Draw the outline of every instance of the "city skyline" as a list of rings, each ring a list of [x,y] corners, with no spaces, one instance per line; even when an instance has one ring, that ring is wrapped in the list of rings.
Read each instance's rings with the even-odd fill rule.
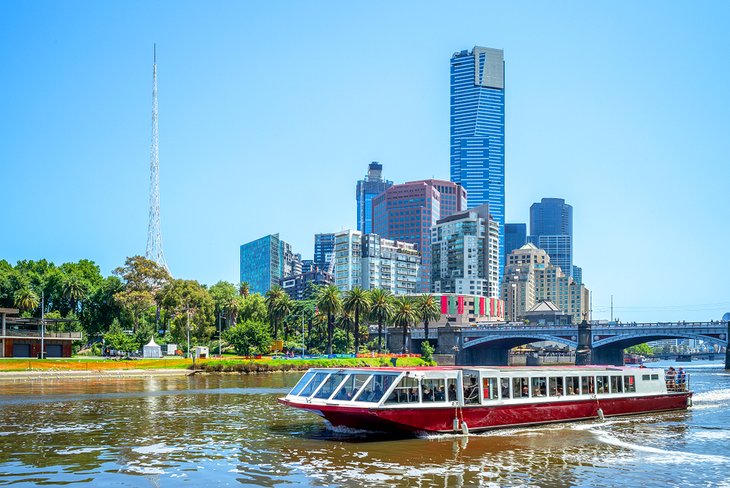
[[[574,205],[575,257],[593,294],[594,319],[609,318],[609,297],[614,296],[615,316],[623,320],[719,319],[730,307],[725,281],[730,265],[703,266],[706,249],[730,241],[729,214],[724,194],[730,171],[724,163],[730,96],[723,86],[728,69],[722,62],[730,7],[720,2],[705,4],[703,9],[661,3],[545,6],[469,3],[470,18],[452,24],[453,7],[432,5],[413,16],[413,4],[364,6],[326,4],[223,5],[219,10],[171,3],[114,5],[5,2],[0,8],[0,49],[10,74],[0,82],[4,116],[0,152],[4,196],[11,205],[2,222],[8,232],[0,242],[0,260],[47,259],[58,263],[92,258],[107,275],[129,255],[144,254],[148,213],[149,169],[150,48],[157,42],[159,106],[161,224],[167,263],[173,275],[212,284],[220,279],[237,281],[239,244],[276,232],[298,252],[310,249],[313,235],[354,227],[356,220],[352,189],[369,161],[380,161],[394,183],[449,176],[449,60],[454,53],[478,45],[503,49],[508,62],[505,122],[506,222],[527,222],[530,204],[544,197],[560,197]],[[679,257],[697,285],[688,287],[671,265]],[[692,97],[676,97],[687,90],[688,73],[692,73]],[[304,200],[297,191],[311,187]],[[375,37],[367,25],[379,25]]]

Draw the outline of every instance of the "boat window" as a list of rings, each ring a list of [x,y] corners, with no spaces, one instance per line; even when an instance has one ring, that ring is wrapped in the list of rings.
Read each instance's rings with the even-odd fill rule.
[[[549,396],[562,396],[564,393],[564,382],[562,377],[549,377]]]
[[[417,378],[408,376],[404,376],[393,391],[386,401],[385,404],[410,403],[419,403],[419,383]]]
[[[499,398],[499,392],[497,387],[498,383],[497,378],[493,377],[487,377],[483,379],[483,396],[484,400],[495,400]]]
[[[566,377],[566,395],[576,395],[580,394],[580,384],[579,377],[575,376]]]
[[[347,375],[344,373],[334,373],[324,382],[321,388],[317,392],[314,396],[314,398],[323,399],[329,399],[336,389],[345,378]]]
[[[652,380],[657,380],[659,379],[659,375],[657,374],[652,374],[651,377]]]
[[[623,392],[623,388],[622,377],[620,376],[611,376],[611,391],[614,393],[621,393]]]
[[[454,402],[458,401],[458,397],[456,385],[458,381],[454,378],[448,378],[447,381],[447,401]]]
[[[631,392],[636,392],[636,387],[635,378],[632,374],[631,376],[624,376],[624,391],[628,393]]]
[[[445,384],[445,380],[432,378],[433,379],[424,379],[421,381],[422,389],[422,402],[442,402],[446,400]]]
[[[546,377],[536,377],[532,379],[532,397],[543,397],[547,395]]]
[[[370,377],[370,374],[351,374],[337,392],[333,398],[337,400],[352,400],[358,393],[362,387]]]
[[[651,380],[650,379],[650,375],[648,374],[644,374],[646,375],[642,375],[642,380],[647,381]]]
[[[289,395],[297,396],[299,393],[313,377],[315,373],[309,370],[299,381],[291,391]]]
[[[597,376],[596,379],[596,392],[599,393],[609,393],[609,377],[607,376]]]
[[[525,398],[529,397],[529,387],[528,378],[513,378],[513,392],[514,398]]]
[[[581,394],[595,394],[594,382],[594,378],[591,376],[581,376]]]
[[[326,372],[316,372],[313,378],[300,393],[299,396],[308,397],[312,395],[312,394],[327,377],[330,374]]]
[[[379,402],[382,398],[386,390],[388,390],[393,383],[397,375],[389,374],[375,374],[371,380],[361,388],[359,395],[355,399],[355,401],[364,402]]]
[[[509,379],[507,378],[501,378],[500,381],[501,394],[501,398],[506,399],[507,399],[511,398],[510,385]]]
[[[476,374],[464,374],[463,380],[464,382],[464,404],[476,404],[480,402],[479,397],[479,391]]]

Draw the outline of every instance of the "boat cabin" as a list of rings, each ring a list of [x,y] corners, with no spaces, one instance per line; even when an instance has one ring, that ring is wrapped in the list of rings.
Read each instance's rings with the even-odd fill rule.
[[[299,403],[392,408],[422,406],[469,406],[511,403],[530,403],[608,397],[655,395],[667,392],[663,369],[658,369],[605,367],[561,367],[551,368],[487,367],[397,368],[380,369],[364,368],[338,369],[310,369],[287,396],[287,400]]]

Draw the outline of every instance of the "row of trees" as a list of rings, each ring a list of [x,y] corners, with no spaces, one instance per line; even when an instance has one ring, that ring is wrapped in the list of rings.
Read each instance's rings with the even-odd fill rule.
[[[126,258],[124,265],[114,270],[112,276],[104,277],[95,263],[87,260],[57,266],[47,261],[20,261],[14,266],[0,259],[0,307],[17,307],[26,316],[40,316],[42,308],[47,317],[68,319],[59,328],[83,331],[86,341],[93,342],[105,339],[108,346],[124,350],[138,349],[154,335],[159,343],[186,344],[188,333],[192,344],[217,346],[218,330],[223,332],[222,338],[241,354],[268,353],[272,341],[281,339],[285,347],[292,349],[301,346],[314,353],[349,353],[375,349],[383,351],[383,328],[389,326],[402,328],[404,351],[408,351],[407,336],[409,327],[421,321],[428,332],[428,325],[440,318],[439,308],[431,295],[425,295],[415,298],[395,297],[385,290],[366,291],[358,287],[343,294],[334,286],[313,287],[305,300],[293,300],[277,285],[263,295],[251,293],[247,282],[236,285],[223,281],[208,287],[194,280],[174,279],[164,268],[141,256]],[[378,325],[377,341],[369,342],[369,324]]]

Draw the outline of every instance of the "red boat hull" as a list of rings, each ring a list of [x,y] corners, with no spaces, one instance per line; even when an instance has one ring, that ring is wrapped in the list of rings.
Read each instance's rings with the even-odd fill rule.
[[[309,410],[322,416],[334,426],[341,426],[365,430],[415,432],[454,432],[453,424],[454,418],[466,422],[470,432],[504,427],[581,420],[599,418],[599,407],[605,416],[612,416],[687,409],[691,392],[684,392],[650,396],[571,400],[548,402],[486,406],[482,405],[461,407],[397,408],[367,408],[333,405],[318,405],[288,401],[282,398],[278,402],[289,406]]]

